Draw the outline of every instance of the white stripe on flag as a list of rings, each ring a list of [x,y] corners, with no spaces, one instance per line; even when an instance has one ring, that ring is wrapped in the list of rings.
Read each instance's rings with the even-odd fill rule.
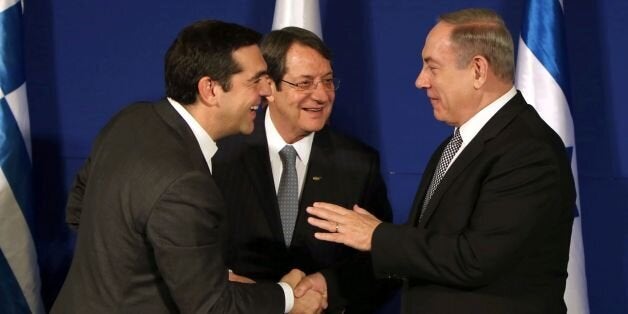
[[[3,11],[8,8],[14,5],[21,0],[0,0],[0,12]],[[23,6],[22,7],[23,9]]]
[[[295,26],[310,30],[322,38],[322,34],[320,18],[320,9],[318,0],[276,0],[274,16],[272,29],[275,30],[290,26]]]
[[[30,128],[29,111],[26,99],[27,99],[27,94],[26,83],[23,83],[18,89],[6,96],[7,101],[22,135],[24,142],[26,146],[29,158],[32,160],[32,156],[31,139]]]

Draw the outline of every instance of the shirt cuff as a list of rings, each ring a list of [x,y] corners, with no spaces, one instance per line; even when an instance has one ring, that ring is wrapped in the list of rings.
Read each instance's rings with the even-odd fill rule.
[[[291,287],[288,283],[282,282],[277,283],[280,285],[284,292],[285,300],[285,306],[284,313],[289,313],[292,309],[294,305],[294,295],[293,291]]]

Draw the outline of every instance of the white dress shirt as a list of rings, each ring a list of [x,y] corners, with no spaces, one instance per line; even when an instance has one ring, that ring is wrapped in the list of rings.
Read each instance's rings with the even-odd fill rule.
[[[464,149],[473,139],[490,119],[509,101],[516,95],[516,88],[513,86],[509,91],[481,110],[461,126],[459,128],[460,134],[463,141],[459,149],[450,162],[447,169],[450,167]]]
[[[265,117],[265,128],[270,160],[276,193],[278,192],[281,176],[283,169],[283,165],[280,157],[279,152],[285,145],[290,145],[286,143],[278,132],[270,116],[269,110],[267,110]],[[308,135],[295,143],[291,144],[297,152],[296,165],[299,189],[299,198],[300,198],[304,183],[304,182],[314,137],[314,131]]]

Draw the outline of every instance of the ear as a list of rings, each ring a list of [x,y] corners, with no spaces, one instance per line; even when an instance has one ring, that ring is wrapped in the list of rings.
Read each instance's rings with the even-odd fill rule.
[[[487,59],[482,56],[478,55],[474,56],[471,62],[473,73],[474,88],[477,89],[481,88],[483,86],[487,79],[489,68],[489,64]]]
[[[204,104],[211,106],[217,105],[218,100],[217,96],[220,88],[216,81],[212,80],[210,77],[206,76],[200,79],[197,84],[198,99]]]

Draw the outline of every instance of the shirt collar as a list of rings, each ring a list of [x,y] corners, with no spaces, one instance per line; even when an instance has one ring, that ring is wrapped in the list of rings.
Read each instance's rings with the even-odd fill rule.
[[[266,135],[268,143],[269,152],[271,155],[275,154],[279,154],[279,151],[286,145],[288,145],[280,135],[270,117],[270,110],[266,110],[265,119],[265,123]],[[299,158],[303,164],[307,165],[309,160],[312,145],[315,132],[312,132],[306,136],[298,141],[290,145],[294,147],[297,152]]]
[[[207,132],[196,120],[181,104],[171,98],[167,98],[167,99],[173,107],[185,121],[192,131],[199,145],[204,158],[211,172],[212,170],[212,166],[211,159],[214,155],[217,152],[218,148],[214,140],[210,136]]]
[[[460,127],[460,134],[463,141],[463,146],[466,146],[479,132],[488,121],[509,101],[516,95],[516,90],[514,86],[510,90],[477,113]]]

